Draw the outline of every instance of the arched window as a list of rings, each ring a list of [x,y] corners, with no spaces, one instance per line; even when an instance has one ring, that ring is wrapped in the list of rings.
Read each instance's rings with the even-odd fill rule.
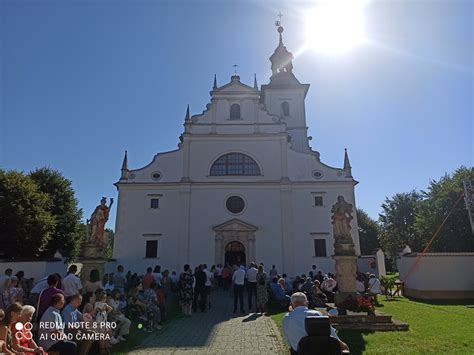
[[[256,162],[250,157],[244,154],[240,153],[229,153],[222,156],[215,161],[211,168],[210,173],[211,176],[221,176],[230,175],[237,176],[241,175],[250,176],[254,176],[261,175],[260,170]]]
[[[230,108],[230,119],[240,119],[241,117],[240,105],[238,104],[232,104]]]
[[[282,106],[283,117],[284,115],[285,117],[290,115],[290,110],[289,103],[285,101],[286,102],[283,102],[281,106]]]

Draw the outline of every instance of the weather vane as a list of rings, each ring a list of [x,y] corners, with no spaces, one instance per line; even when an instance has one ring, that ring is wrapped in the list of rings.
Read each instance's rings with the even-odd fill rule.
[[[233,65],[234,69],[234,74],[237,75],[237,69],[238,65],[236,64]]]

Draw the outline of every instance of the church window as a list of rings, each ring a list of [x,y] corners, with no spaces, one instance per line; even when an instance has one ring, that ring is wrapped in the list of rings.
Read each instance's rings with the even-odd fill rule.
[[[315,206],[323,206],[323,197],[321,196],[315,196],[314,198]]]
[[[157,257],[158,247],[158,241],[156,240],[147,240],[146,243],[146,253],[145,257],[148,258],[155,258]]]
[[[159,199],[155,198],[154,198],[149,201],[151,201],[150,204],[150,208],[154,209],[158,209],[159,207]]]
[[[240,105],[238,104],[232,104],[230,108],[230,119],[240,119],[241,117],[241,112]]]
[[[313,172],[313,177],[316,179],[321,179],[323,177],[323,173],[320,171],[316,171],[318,170],[314,171]]]
[[[227,199],[226,203],[226,207],[230,212],[235,214],[239,213],[243,211],[245,207],[245,203],[243,199],[239,196],[232,196]]]
[[[250,157],[244,154],[240,153],[229,153],[222,156],[214,162],[211,168],[210,175],[213,176],[223,176],[227,175],[240,176],[242,175],[247,176],[252,176],[261,175],[260,170],[256,162]]]
[[[283,102],[281,106],[282,106],[282,110],[283,116],[287,117],[288,116],[290,115],[290,108],[289,103],[285,101],[286,102]]]
[[[318,257],[325,257],[327,256],[326,247],[326,240],[324,239],[314,239],[314,248],[315,256]]]
[[[160,180],[161,178],[161,173],[159,172],[153,172],[152,175],[152,179],[155,180]]]

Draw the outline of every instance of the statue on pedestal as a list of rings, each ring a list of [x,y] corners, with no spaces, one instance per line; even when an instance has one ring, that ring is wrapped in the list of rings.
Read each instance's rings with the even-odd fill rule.
[[[109,206],[106,205],[106,197],[101,198],[100,205],[96,207],[89,220],[87,220],[88,230],[89,234],[88,241],[101,246],[102,247],[106,247],[107,243],[107,238],[108,236],[105,230],[105,225],[109,217],[109,213],[114,201],[113,202],[113,198],[110,198]]]
[[[332,206],[331,213],[333,213],[332,218],[335,255],[333,257],[335,260],[336,276],[338,284],[338,292],[336,293],[335,302],[338,307],[343,304],[346,299],[356,294],[356,284],[357,258],[351,234],[351,225],[353,209],[353,205],[345,201],[343,196],[337,196],[337,202]]]
[[[87,237],[82,247],[82,257],[92,259],[105,258],[105,251],[108,241],[108,234],[105,230],[105,225],[109,217],[110,210],[114,202],[112,198],[110,198],[109,206],[106,205],[106,198],[102,197],[100,204],[95,209],[91,216],[91,218],[87,220]]]
[[[333,213],[332,218],[331,216],[333,226],[334,246],[336,255],[355,255],[354,245],[352,240],[351,233],[351,226],[350,224],[352,220],[353,206],[349,203],[345,201],[343,196],[338,196],[336,204],[332,205],[331,213]]]

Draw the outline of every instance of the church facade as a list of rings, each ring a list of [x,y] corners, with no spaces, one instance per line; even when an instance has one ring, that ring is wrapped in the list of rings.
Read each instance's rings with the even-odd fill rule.
[[[213,264],[263,262],[268,270],[273,265],[286,274],[307,273],[313,263],[326,272],[334,272],[331,208],[340,196],[353,205],[354,209],[351,231],[356,253],[360,255],[354,188],[357,183],[352,176],[350,163],[346,151],[342,168],[331,167],[321,162],[319,153],[310,148],[305,113],[305,99],[310,84],[301,84],[293,73],[292,55],[283,44],[282,36],[283,28],[279,27],[279,44],[270,58],[272,73],[269,83],[259,88],[255,79],[252,87],[242,83],[238,75],[233,75],[229,83],[218,87],[215,77],[210,100],[203,113],[191,116],[188,108],[178,149],[157,154],[147,166],[137,169],[129,169],[126,154],[123,163],[120,180],[115,184],[118,190],[118,200],[115,237],[113,253],[115,259],[127,269],[142,272],[149,266],[160,265],[165,269],[181,271],[184,264],[196,265],[202,263]]]

